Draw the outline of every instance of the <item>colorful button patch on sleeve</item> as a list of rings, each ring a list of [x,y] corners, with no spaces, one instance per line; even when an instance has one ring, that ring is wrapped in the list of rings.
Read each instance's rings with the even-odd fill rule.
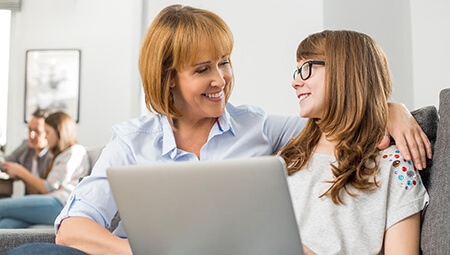
[[[392,163],[391,170],[392,168],[392,173],[396,178],[398,182],[399,187],[405,190],[409,190],[413,188],[418,185],[422,185],[416,168],[413,166],[411,161],[401,160],[401,156],[398,150],[393,154],[383,154],[382,156],[383,160],[387,160]]]

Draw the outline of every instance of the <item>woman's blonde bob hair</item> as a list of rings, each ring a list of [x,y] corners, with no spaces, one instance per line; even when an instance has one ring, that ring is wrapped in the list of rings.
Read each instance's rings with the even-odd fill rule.
[[[331,31],[327,30],[309,36],[299,44],[297,51],[297,61],[306,60],[325,61],[325,108],[321,119],[309,119],[303,131],[283,149],[281,155],[286,161],[289,174],[293,174],[305,166],[319,141],[323,133],[327,139],[336,142],[335,153],[337,164],[330,164],[335,179],[328,182],[332,185],[322,196],[330,196],[335,204],[342,203],[340,191],[345,190],[351,195],[347,188],[349,184],[359,190],[370,190],[378,186],[375,177],[379,166],[378,162],[379,152],[377,147],[384,135],[388,113],[387,99],[391,96],[392,87],[388,63],[384,52],[374,40],[365,34],[353,31]]]
[[[188,64],[192,65],[198,55],[205,50],[210,50],[214,56],[218,59],[231,54],[233,48],[234,40],[231,31],[225,22],[218,16],[211,12],[186,6],[177,5],[173,5],[165,8],[159,13],[150,26],[145,37],[141,48],[139,60],[139,70],[141,75],[145,97],[146,106],[150,110],[167,116],[171,118],[176,118],[181,117],[181,113],[175,108],[171,91],[170,86],[173,81],[177,71],[183,66]],[[225,100],[228,100],[230,96],[233,82],[230,85],[225,87]]]

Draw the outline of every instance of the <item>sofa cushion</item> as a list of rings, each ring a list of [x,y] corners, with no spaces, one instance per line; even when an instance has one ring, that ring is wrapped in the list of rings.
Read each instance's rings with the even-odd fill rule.
[[[424,132],[427,136],[431,144],[433,150],[434,152],[435,141],[436,143],[437,130],[439,119],[438,113],[435,106],[426,106],[413,111],[411,113],[421,127]],[[433,161],[427,158],[427,168],[421,171],[420,172],[425,187],[428,187],[430,169],[432,168]]]
[[[92,169],[100,156],[103,149],[103,145],[102,147],[91,148],[87,150],[87,154],[90,162],[90,169],[88,173],[90,176]]]
[[[439,120],[439,117],[435,106],[426,106],[413,111],[411,113],[423,130],[432,144],[434,144],[436,140],[437,132],[437,128]]]
[[[441,90],[440,99],[439,114],[440,118],[437,131],[436,141],[433,158],[433,164],[429,172],[429,182],[427,188],[430,198],[430,203],[424,214],[421,236],[421,248],[424,255],[429,254],[450,254],[450,193],[450,187],[449,183],[450,177],[450,89]]]
[[[55,237],[55,233],[53,228],[51,229],[0,229],[1,243],[0,249],[0,253],[6,252],[11,249],[28,243],[39,242],[54,243]]]

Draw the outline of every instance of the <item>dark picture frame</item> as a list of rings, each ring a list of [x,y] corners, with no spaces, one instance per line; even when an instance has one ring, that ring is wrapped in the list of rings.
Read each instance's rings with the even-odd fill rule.
[[[47,50],[27,50],[26,55],[25,93],[24,108],[24,122],[28,123],[31,119],[33,112],[37,109],[49,109],[51,112],[62,111],[66,112],[74,121],[79,122],[80,94],[80,78],[81,56],[81,51],[77,49],[49,49]]]

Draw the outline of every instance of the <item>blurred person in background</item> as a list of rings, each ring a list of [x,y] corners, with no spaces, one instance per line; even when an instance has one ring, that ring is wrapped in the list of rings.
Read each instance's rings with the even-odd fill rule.
[[[44,178],[37,177],[24,168],[15,166],[10,169],[7,163],[0,163],[8,174],[13,178],[21,179],[25,183],[26,187],[30,194],[22,197],[6,198],[0,200],[0,228],[25,228],[31,225],[38,224],[44,224],[48,225],[52,224],[66,203],[68,197],[77,184],[79,179],[87,174],[90,167],[88,157],[85,148],[77,142],[76,131],[76,124],[70,116],[63,112],[56,112],[45,118],[45,137],[47,140],[49,148],[54,157],[44,174]]]
[[[36,177],[44,178],[44,174],[50,163],[53,157],[52,153],[49,151],[47,139],[45,137],[45,119],[49,114],[49,110],[43,109],[37,109],[33,114],[28,126],[28,140],[24,140],[22,144],[9,155],[5,157],[5,162],[0,165],[0,169],[4,171],[4,168],[13,169],[24,168]],[[28,191],[26,191],[27,195]]]

